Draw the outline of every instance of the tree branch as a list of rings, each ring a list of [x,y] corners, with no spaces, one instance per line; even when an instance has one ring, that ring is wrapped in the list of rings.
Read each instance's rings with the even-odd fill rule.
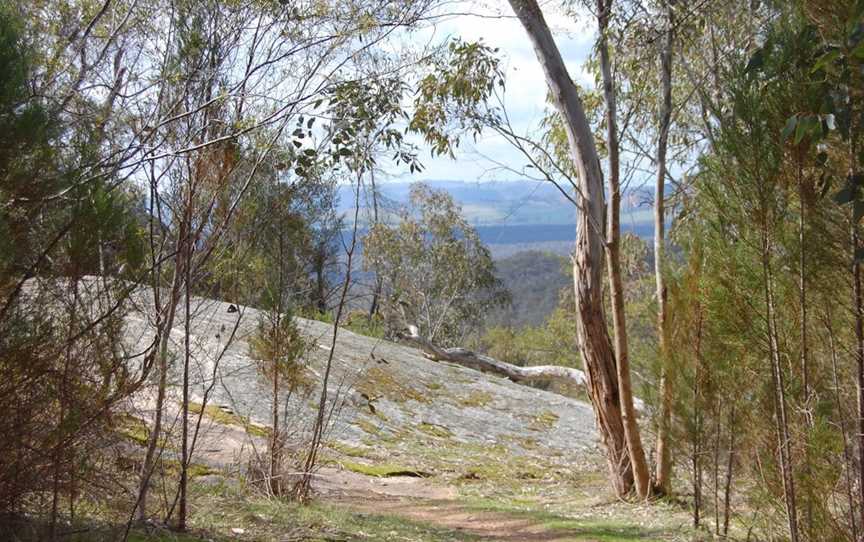
[[[568,367],[552,365],[530,366],[519,366],[507,363],[461,347],[445,348],[436,345],[419,335],[418,327],[410,325],[404,332],[397,334],[398,338],[420,349],[427,358],[434,361],[444,361],[468,368],[505,377],[514,382],[520,383],[531,382],[559,382],[579,386],[586,386],[585,373],[581,370]],[[644,402],[634,396],[634,406],[636,411],[641,414],[644,410]]]
[[[560,366],[536,366],[524,367],[506,363],[461,347],[451,348],[442,348],[420,336],[417,327],[412,325],[405,332],[398,334],[399,338],[419,348],[426,357],[434,361],[446,361],[465,367],[505,377],[515,382],[537,381],[560,381],[581,386],[585,385],[585,376],[582,370]]]

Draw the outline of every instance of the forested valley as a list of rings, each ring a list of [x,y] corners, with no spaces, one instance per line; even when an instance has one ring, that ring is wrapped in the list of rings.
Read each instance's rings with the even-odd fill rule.
[[[413,0],[0,0],[0,541],[116,541],[634,541],[639,540],[864,541],[864,141],[864,0],[601,0],[496,2]],[[466,151],[491,140],[499,147],[487,166],[507,178],[503,188],[540,183],[500,212],[429,180],[430,164],[467,164]],[[562,256],[527,241],[495,256],[473,217],[531,216],[532,224],[558,224],[563,201],[575,239]],[[493,28],[510,23],[507,39],[528,49],[546,97],[530,127],[518,120],[531,77],[513,69],[506,50],[452,30]],[[384,195],[394,178],[406,187],[399,202]],[[582,57],[573,52],[574,31],[591,43]]]

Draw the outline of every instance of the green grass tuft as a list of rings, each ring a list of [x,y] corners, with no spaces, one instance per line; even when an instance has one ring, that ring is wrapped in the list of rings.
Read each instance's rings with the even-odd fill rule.
[[[491,393],[484,391],[475,391],[467,397],[459,401],[460,406],[473,407],[482,407],[487,405],[493,400],[493,396]]]
[[[363,458],[369,457],[372,453],[374,451],[367,447],[358,447],[349,445],[338,441],[335,441],[328,444],[328,447],[333,450],[344,456],[350,457]]]
[[[549,411],[545,411],[533,417],[529,426],[530,429],[538,431],[548,430],[554,428],[560,418],[556,413]]]
[[[205,416],[222,425],[229,425],[242,427],[250,435],[260,437],[268,437],[270,433],[267,428],[252,422],[247,418],[233,413],[229,413],[214,405],[208,405],[203,408]],[[188,405],[191,413],[200,414],[202,410],[202,404],[192,402]]]
[[[347,470],[368,476],[377,477],[409,476],[414,477],[426,477],[431,476],[431,474],[420,470],[408,467],[389,464],[384,464],[372,465],[348,461],[339,461],[340,465]]]
[[[431,436],[441,438],[448,438],[452,437],[453,433],[446,427],[441,425],[424,422],[418,425],[418,430],[424,433]]]

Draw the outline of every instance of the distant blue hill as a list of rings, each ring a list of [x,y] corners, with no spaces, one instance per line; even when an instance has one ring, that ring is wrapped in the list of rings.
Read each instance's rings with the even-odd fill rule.
[[[500,244],[569,241],[575,241],[576,228],[573,224],[519,224],[515,225],[487,226],[475,226],[482,241],[487,245]],[[641,237],[651,237],[653,233],[653,223],[649,222],[634,225],[622,224],[622,231],[633,233]]]
[[[533,181],[486,182],[482,183],[447,180],[423,181],[433,188],[447,191],[462,207],[463,213],[473,225],[574,224],[574,205],[552,184]],[[622,214],[631,215],[631,221],[650,222],[650,192],[645,190],[631,190],[624,196],[622,204]],[[383,207],[395,208],[407,202],[411,182],[385,182],[378,185]],[[342,184],[339,188],[339,210],[350,217],[354,208],[354,187]],[[372,206],[369,194],[361,194],[361,206],[365,210]]]
[[[575,210],[573,204],[551,184],[532,181],[489,182],[482,183],[446,180],[424,181],[434,189],[445,190],[460,204],[464,215],[476,228],[483,242],[491,247],[496,256],[504,256],[524,250],[537,249],[564,254],[573,248],[571,242],[575,240]],[[651,194],[646,190],[631,190],[622,200],[622,230],[646,237],[653,236],[653,216],[650,204]],[[395,209],[407,202],[410,190],[410,182],[390,182],[379,184],[381,216],[386,216],[386,209]],[[355,203],[354,186],[339,186],[339,211],[350,219],[353,215]],[[371,201],[368,194],[361,194],[361,217],[370,217]],[[367,218],[361,218],[361,230],[365,229]],[[502,249],[502,245],[511,245],[509,249]]]

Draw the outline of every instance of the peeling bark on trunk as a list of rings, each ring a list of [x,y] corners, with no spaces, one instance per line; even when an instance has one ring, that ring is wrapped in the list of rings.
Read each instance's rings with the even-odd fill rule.
[[[598,46],[606,106],[609,188],[608,221],[606,254],[612,304],[613,328],[617,375],[620,392],[620,405],[626,442],[633,472],[635,491],[640,498],[648,498],[651,491],[649,473],[633,403],[624,301],[624,290],[621,272],[620,253],[620,165],[619,138],[617,124],[617,104],[611,67],[607,33],[612,1],[608,0],[597,0],[599,32]]]
[[[510,0],[510,5],[530,37],[537,57],[544,71],[554,103],[562,118],[577,175],[577,236],[573,261],[578,340],[586,371],[587,391],[593,405],[598,428],[606,450],[611,483],[617,495],[624,496],[633,488],[633,474],[624,434],[624,423],[620,407],[619,386],[616,370],[616,360],[608,334],[603,306],[602,283],[604,249],[603,236],[604,213],[603,178],[592,132],[581,101],[541,11],[535,0]]]

